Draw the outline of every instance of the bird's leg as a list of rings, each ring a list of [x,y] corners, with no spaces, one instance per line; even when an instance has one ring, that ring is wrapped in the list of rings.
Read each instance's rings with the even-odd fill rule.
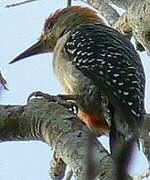
[[[42,97],[46,99],[51,102],[56,102],[68,108],[72,111],[76,113],[78,113],[78,108],[76,104],[72,101],[69,100],[74,100],[78,98],[78,95],[65,95],[61,94],[57,95],[50,95],[50,94],[39,91],[34,91],[36,92],[31,93],[28,98],[27,101],[28,103],[34,95],[34,97]]]

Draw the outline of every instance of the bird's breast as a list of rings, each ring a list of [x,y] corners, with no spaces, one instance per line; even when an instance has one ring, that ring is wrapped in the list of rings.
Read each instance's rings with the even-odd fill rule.
[[[91,81],[88,77],[84,76],[80,70],[79,71],[75,65],[74,65],[72,60],[68,55],[64,47],[67,40],[67,34],[66,34],[58,41],[54,51],[53,65],[54,71],[59,81],[63,87],[66,94],[76,94],[82,92],[86,89],[88,89],[91,85],[93,86]]]
[[[63,87],[64,91],[66,94],[79,95],[80,98],[76,100],[75,101],[79,108],[79,115],[82,120],[90,127],[102,131],[102,129],[107,130],[109,129],[109,127],[105,120],[103,113],[103,108],[101,104],[101,94],[100,89],[96,86],[95,86],[93,82],[78,69],[74,63],[73,65],[73,60],[68,55],[64,47],[65,42],[65,37],[64,37],[59,40],[59,41],[56,46],[54,53],[53,65],[54,71],[59,81]]]

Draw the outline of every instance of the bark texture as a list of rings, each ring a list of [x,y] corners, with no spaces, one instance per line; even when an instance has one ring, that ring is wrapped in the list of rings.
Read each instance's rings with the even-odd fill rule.
[[[137,46],[137,49],[141,51],[146,50],[149,55],[150,47],[150,20],[149,22],[150,16],[150,0],[109,0],[80,0],[90,5],[99,11],[100,14],[105,18],[109,25],[110,25],[117,29],[129,37],[133,36],[135,38]],[[114,5],[118,7],[123,9],[125,12],[120,16],[116,10],[114,9],[112,5]]]
[[[28,104],[23,106],[17,105],[0,105],[0,141],[2,142],[6,141],[29,140],[40,140],[48,144],[55,151],[54,155],[55,165],[53,169],[51,166],[51,177],[56,178],[56,176],[63,177],[66,164],[71,168],[78,180],[87,180],[88,169],[89,163],[89,137],[91,134],[87,127],[81,122],[75,114],[70,111],[65,107],[55,102],[49,102],[43,99],[32,99]],[[93,156],[91,157],[90,162],[93,166],[92,167],[94,171],[94,175],[98,179],[104,180],[105,179],[112,179],[115,173],[113,161],[108,153],[95,137],[92,136],[92,140],[90,141],[90,145],[92,148],[92,152]]]

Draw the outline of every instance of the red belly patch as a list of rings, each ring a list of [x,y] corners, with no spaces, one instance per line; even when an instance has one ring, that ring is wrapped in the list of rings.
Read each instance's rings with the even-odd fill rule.
[[[86,111],[84,111],[80,109],[79,108],[79,113],[78,111],[79,116],[84,123],[88,125],[86,126],[90,126],[90,128],[92,128],[94,130],[99,131],[97,132],[109,133],[110,128],[109,127],[109,126],[104,117],[103,114],[99,115],[95,115],[93,112],[93,114]]]

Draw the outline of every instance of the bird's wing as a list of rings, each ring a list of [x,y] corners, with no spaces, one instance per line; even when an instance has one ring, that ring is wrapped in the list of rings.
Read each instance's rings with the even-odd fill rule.
[[[144,114],[144,97],[145,81],[145,77],[143,67],[139,56],[130,42],[123,37],[120,33],[115,30],[104,25],[96,24],[89,24],[85,25],[81,25],[77,27],[70,31],[70,35],[65,45],[66,52],[67,52],[72,62],[82,73],[93,81],[109,99],[112,104],[117,110],[124,118],[127,122],[131,129],[135,128],[140,125],[143,120]]]

